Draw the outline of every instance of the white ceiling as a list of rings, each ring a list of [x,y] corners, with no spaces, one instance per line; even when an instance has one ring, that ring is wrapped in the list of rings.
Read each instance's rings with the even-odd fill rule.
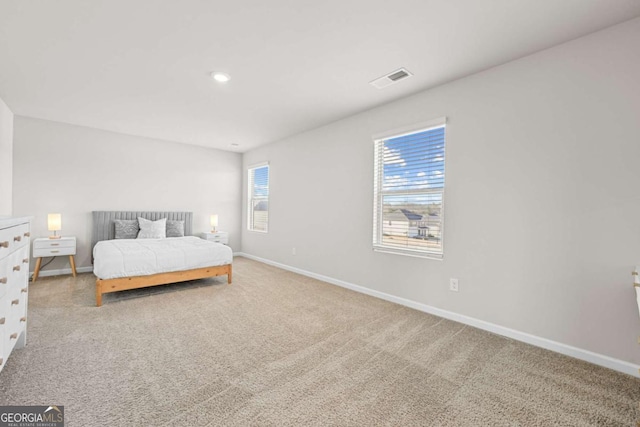
[[[16,114],[138,135],[241,152],[259,146],[575,38],[640,15],[639,0],[287,0],[238,0],[234,1],[202,0],[161,1],[155,0],[0,0],[0,96]],[[379,91],[367,82],[404,66],[415,76]],[[230,73],[232,80],[223,87],[208,76],[214,70]]]

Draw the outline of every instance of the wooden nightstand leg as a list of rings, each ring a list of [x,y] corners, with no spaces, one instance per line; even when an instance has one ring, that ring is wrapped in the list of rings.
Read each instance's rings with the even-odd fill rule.
[[[40,257],[38,258],[37,258],[34,272],[33,277],[33,282],[35,282],[37,280],[41,266],[42,258]]]
[[[77,275],[76,271],[75,260],[73,255],[69,255],[70,263],[72,271],[73,277],[76,277]]]

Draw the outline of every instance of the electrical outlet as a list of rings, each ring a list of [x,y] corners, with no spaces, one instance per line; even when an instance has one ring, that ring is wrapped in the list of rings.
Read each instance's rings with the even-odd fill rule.
[[[457,278],[451,278],[450,281],[450,285],[449,287],[450,291],[458,292],[459,288],[459,283]]]
[[[296,249],[294,246],[292,249],[292,255],[294,255],[295,257],[296,253]]]

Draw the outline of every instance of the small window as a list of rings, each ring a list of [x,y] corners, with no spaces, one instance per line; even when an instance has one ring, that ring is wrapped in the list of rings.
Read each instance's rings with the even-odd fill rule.
[[[409,131],[397,131],[375,138],[374,197],[374,229],[373,244],[374,250],[424,257],[443,258],[443,206],[445,175],[445,127],[446,119],[442,118],[416,127]]]
[[[269,196],[269,164],[262,164],[249,168],[248,173],[248,230],[252,231],[267,232],[268,228]]]

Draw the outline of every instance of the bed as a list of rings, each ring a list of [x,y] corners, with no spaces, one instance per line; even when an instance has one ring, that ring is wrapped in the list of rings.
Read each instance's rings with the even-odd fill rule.
[[[107,293],[212,277],[226,275],[228,284],[232,283],[232,251],[229,247],[192,236],[192,224],[193,214],[189,212],[147,212],[125,211],[93,211],[92,248],[94,271],[96,278],[96,306],[102,306],[102,295]],[[139,217],[154,221],[165,218],[169,221],[180,222],[184,225],[184,237],[172,237],[161,239],[116,239],[115,224],[117,220],[134,221]]]

